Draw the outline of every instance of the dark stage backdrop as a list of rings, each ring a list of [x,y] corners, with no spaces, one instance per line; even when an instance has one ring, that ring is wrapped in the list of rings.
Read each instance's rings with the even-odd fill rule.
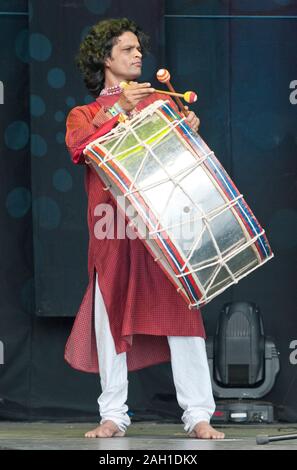
[[[114,0],[96,0],[54,1],[50,3],[45,0],[39,0],[32,3],[31,21],[29,28],[29,46],[32,59],[30,63],[31,122],[31,154],[34,242],[34,257],[36,296],[36,314],[44,316],[74,316],[81,300],[87,284],[87,263],[86,201],[83,177],[84,169],[74,167],[65,148],[65,119],[70,109],[77,105],[85,104],[93,100],[85,89],[74,61],[81,41],[91,25],[106,17],[117,17],[126,16],[133,19],[143,27],[152,38],[151,51],[145,62],[143,77],[150,81],[162,57],[161,23],[163,3],[157,0],[146,2],[133,2]]]
[[[220,309],[225,301],[250,300],[258,303],[262,312],[266,334],[273,336],[281,355],[281,371],[274,389],[268,397],[278,406],[280,418],[290,420],[297,419],[297,368],[294,350],[297,346],[296,310],[297,212],[296,156],[297,70],[296,62],[297,18],[297,0],[193,1],[181,0],[129,0],[31,0],[0,0],[0,112],[1,122],[0,155],[0,224],[1,228],[0,307],[0,418],[86,418],[95,417],[99,383],[98,376],[74,371],[63,362],[64,347],[87,283],[87,231],[83,168],[72,165],[64,145],[65,119],[69,110],[90,100],[74,64],[74,58],[81,40],[90,26],[102,18],[126,16],[135,20],[152,36],[152,52],[145,62],[143,79],[153,81],[156,70],[163,65],[170,69],[174,85],[180,90],[192,89],[198,92],[198,101],[194,107],[201,120],[201,133],[232,177],[266,231],[276,258],[202,309],[208,335],[213,334]],[[165,364],[129,374],[129,404],[134,417],[175,418],[181,414],[175,400],[170,364]]]
[[[248,0],[203,2],[168,0],[166,4],[165,28],[166,46],[166,60],[178,90],[195,89],[199,95],[194,107],[201,118],[200,133],[213,149],[252,209],[265,230],[275,255],[274,259],[211,302],[203,309],[208,333],[214,332],[218,313],[224,301],[250,300],[258,304],[262,312],[266,334],[273,336],[280,353],[281,371],[273,391],[267,398],[278,403],[281,411],[288,406],[296,411],[297,371],[294,356],[296,346],[297,324],[296,312],[297,294],[297,108],[296,102],[297,76],[296,48],[297,32],[297,2],[286,0],[252,1]]]

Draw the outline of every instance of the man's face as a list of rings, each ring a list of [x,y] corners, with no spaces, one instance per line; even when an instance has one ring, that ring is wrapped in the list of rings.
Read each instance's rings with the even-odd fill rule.
[[[141,75],[142,65],[142,59],[141,48],[137,36],[133,33],[128,31],[119,36],[116,43],[112,48],[111,57],[105,61],[105,65],[111,75],[119,82],[123,80],[135,80]]]

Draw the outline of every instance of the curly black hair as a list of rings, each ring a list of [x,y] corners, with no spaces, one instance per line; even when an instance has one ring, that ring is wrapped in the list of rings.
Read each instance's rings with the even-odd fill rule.
[[[80,45],[79,52],[76,58],[76,63],[82,73],[85,85],[92,96],[97,97],[104,87],[105,73],[105,68],[104,63],[107,58],[111,56],[111,52],[113,47],[116,43],[117,38],[125,32],[130,31],[136,35],[140,44],[143,55],[148,52],[149,37],[132,21],[126,18],[110,19],[101,21],[93,26],[91,28],[87,35]]]

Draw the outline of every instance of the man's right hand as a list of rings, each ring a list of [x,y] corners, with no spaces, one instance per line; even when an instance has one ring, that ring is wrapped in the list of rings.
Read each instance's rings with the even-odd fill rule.
[[[140,101],[154,93],[155,89],[151,87],[151,83],[144,83],[130,82],[123,90],[118,101],[117,102],[120,107],[126,112],[131,112],[137,105]]]

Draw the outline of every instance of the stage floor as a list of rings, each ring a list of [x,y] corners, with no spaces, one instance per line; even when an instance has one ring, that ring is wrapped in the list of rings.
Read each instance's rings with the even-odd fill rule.
[[[297,450],[297,439],[277,442],[261,445],[256,445],[256,436],[260,434],[277,435],[293,433],[297,434],[297,424],[281,424],[277,423],[272,425],[221,425],[216,427],[226,433],[226,440],[200,440],[187,437],[180,424],[164,424],[152,422],[136,422],[130,426],[124,438],[94,439],[84,439],[84,433],[95,427],[93,423],[52,423],[44,422],[24,423],[0,421],[0,450],[8,449],[41,450],[162,450],[274,450]]]

